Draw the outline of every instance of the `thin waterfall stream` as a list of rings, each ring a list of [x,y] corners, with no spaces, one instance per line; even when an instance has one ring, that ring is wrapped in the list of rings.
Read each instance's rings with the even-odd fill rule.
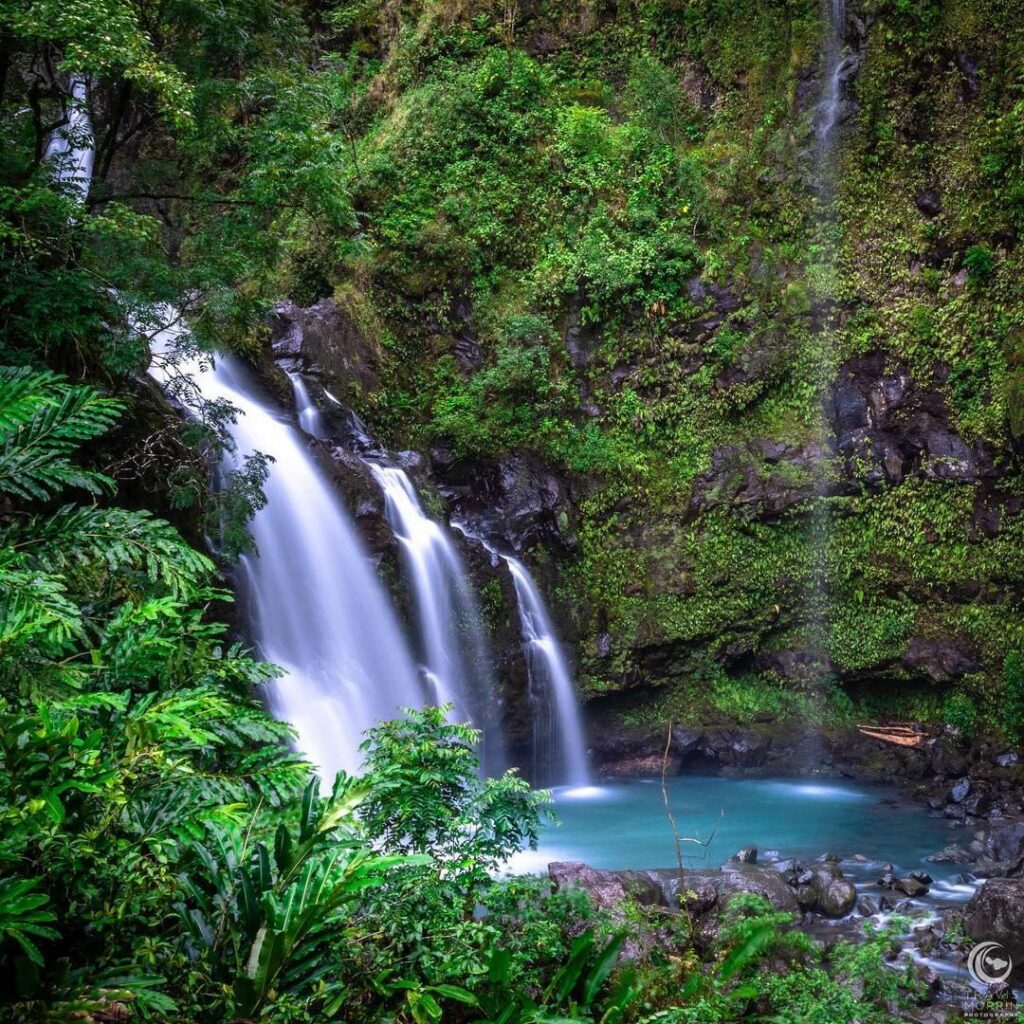
[[[522,562],[511,556],[503,556],[512,576],[517,599],[523,645],[529,684],[529,696],[532,712],[534,777],[547,777],[572,787],[586,787],[589,779],[584,733],[579,705],[569,668],[546,606],[534,581]]]
[[[836,264],[834,230],[837,213],[834,200],[836,186],[838,131],[842,119],[845,82],[854,69],[856,62],[845,46],[846,14],[845,0],[822,0],[825,29],[822,45],[822,87],[815,115],[817,230],[820,236],[818,279],[826,284],[819,298],[819,324],[815,335],[813,361],[819,398],[819,421],[815,440],[817,455],[814,465],[814,497],[809,517],[808,540],[809,576],[805,599],[808,628],[808,643],[814,687],[819,691],[831,676],[831,662],[829,654],[829,581],[828,548],[830,528],[829,487],[829,467],[830,429],[826,406],[828,393],[835,373],[835,356],[831,307],[832,285]]]
[[[585,733],[580,706],[570,669],[546,604],[532,575],[521,560],[500,551],[489,541],[473,532],[463,523],[453,521],[453,526],[487,551],[494,566],[504,563],[509,571],[516,598],[523,658],[526,672],[531,719],[531,777],[533,781],[567,787],[579,791],[589,788],[590,778]]]

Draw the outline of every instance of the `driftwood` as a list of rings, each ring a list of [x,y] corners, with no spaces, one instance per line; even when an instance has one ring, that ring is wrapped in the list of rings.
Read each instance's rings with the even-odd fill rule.
[[[903,723],[895,722],[876,724],[858,724],[857,728],[862,734],[882,741],[901,746],[910,747],[919,747],[928,739],[927,735],[923,728],[917,723]]]

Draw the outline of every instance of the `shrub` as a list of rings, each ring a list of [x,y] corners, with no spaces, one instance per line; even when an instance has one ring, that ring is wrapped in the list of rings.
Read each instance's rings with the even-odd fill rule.
[[[1002,712],[1000,716],[1008,739],[1019,744],[1024,736],[1024,654],[1017,652],[1009,652],[1004,659],[1004,687]]]
[[[995,264],[995,259],[993,251],[984,245],[973,245],[967,251],[964,258],[964,266],[968,273],[968,279],[970,284],[975,287],[979,287],[985,284],[992,276]]]
[[[974,701],[968,695],[961,693],[951,695],[947,700],[943,708],[943,718],[946,724],[956,729],[963,739],[968,740],[972,738],[977,728],[980,716]]]

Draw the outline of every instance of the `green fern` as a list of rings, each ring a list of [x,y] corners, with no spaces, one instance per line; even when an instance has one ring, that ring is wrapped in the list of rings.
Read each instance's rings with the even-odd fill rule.
[[[113,483],[105,475],[78,467],[70,458],[81,444],[107,431],[117,419],[122,405],[115,400],[103,397],[91,387],[69,385],[52,373],[35,371],[25,368],[0,367],[0,491],[28,501],[48,499],[67,487],[77,487],[95,495],[111,489]]]
[[[66,585],[58,576],[20,567],[12,552],[0,550],[0,652],[10,655],[14,650],[35,642],[41,643],[49,655],[55,657],[68,650],[70,642],[83,636],[83,625],[80,608],[68,597]]]
[[[0,534],[0,543],[26,555],[26,561],[47,573],[62,573],[90,563],[98,564],[111,574],[122,574],[128,570],[140,570],[151,582],[164,584],[174,595],[192,594],[200,582],[214,572],[213,562],[185,542],[173,527],[145,511],[66,505],[52,515],[31,517]]]
[[[22,879],[0,878],[0,936],[12,939],[19,945],[27,957],[36,964],[43,964],[43,957],[34,939],[56,939],[60,934],[50,925],[56,921],[56,915],[45,907],[50,898],[45,894],[34,891],[39,883],[40,879]]]

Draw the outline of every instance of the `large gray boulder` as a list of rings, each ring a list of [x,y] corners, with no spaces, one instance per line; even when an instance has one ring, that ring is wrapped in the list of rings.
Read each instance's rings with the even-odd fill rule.
[[[842,918],[853,911],[857,899],[857,893],[853,884],[844,878],[842,872],[835,863],[822,863],[809,868],[794,863],[781,871],[781,876],[793,891],[801,909],[806,912],[821,914],[830,918]]]
[[[626,901],[647,905],[657,905],[676,910],[685,907],[690,913],[701,914],[723,911],[733,896],[743,893],[762,895],[775,909],[796,912],[800,909],[795,893],[774,868],[753,864],[731,863],[718,870],[697,871],[669,869],[609,871],[593,868],[581,862],[552,862],[548,867],[549,877],[556,889],[579,888],[586,891],[595,905],[607,910],[618,911]]]
[[[1013,974],[1018,977],[1024,976],[1024,879],[989,878],[977,891],[968,903],[963,920],[964,933],[975,942],[991,941],[999,943],[1006,949],[1013,961]]]

